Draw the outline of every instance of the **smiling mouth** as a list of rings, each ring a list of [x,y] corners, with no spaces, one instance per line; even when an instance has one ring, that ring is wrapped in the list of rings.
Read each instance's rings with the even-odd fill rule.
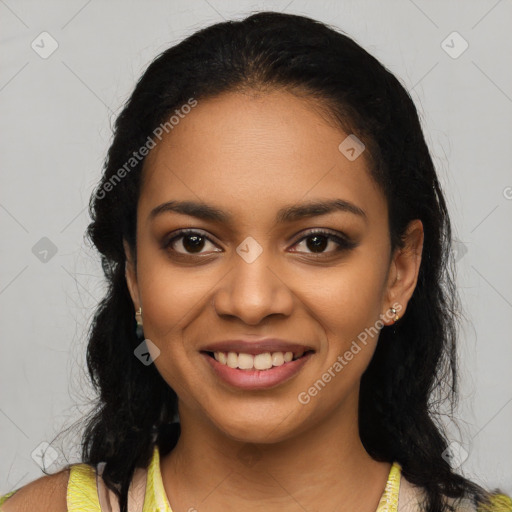
[[[219,363],[233,369],[248,370],[269,370],[273,368],[285,365],[290,362],[300,359],[315,351],[312,350],[297,352],[265,352],[254,355],[245,353],[216,351],[216,352],[203,351],[203,353],[214,359]]]

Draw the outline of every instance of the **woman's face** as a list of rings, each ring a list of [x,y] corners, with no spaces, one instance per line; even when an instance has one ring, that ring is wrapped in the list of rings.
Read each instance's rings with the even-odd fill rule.
[[[274,442],[305,430],[336,412],[350,417],[356,410],[360,379],[374,352],[380,326],[393,323],[389,308],[396,305],[402,314],[415,285],[419,258],[391,254],[385,198],[370,177],[363,154],[354,159],[355,153],[338,149],[347,135],[324,120],[307,102],[282,91],[258,95],[231,93],[199,102],[147,156],[137,216],[137,268],[127,265],[127,278],[135,308],[142,306],[144,334],[160,351],[153,364],[179,396],[180,414],[214,425],[231,437],[250,442]],[[220,352],[247,352],[218,362],[205,352],[221,340],[227,342]],[[204,208],[178,211],[160,206],[172,201],[176,206],[185,201]],[[299,346],[256,346],[260,340],[276,339]],[[306,353],[295,362],[286,362],[286,347],[300,357],[301,345]],[[331,203],[338,200],[338,208],[307,208],[311,203]],[[250,370],[230,366],[267,367],[272,362],[272,369]],[[246,347],[231,347],[233,340],[247,340]],[[422,238],[420,227],[415,232],[420,254]],[[182,228],[194,231],[179,237]]]

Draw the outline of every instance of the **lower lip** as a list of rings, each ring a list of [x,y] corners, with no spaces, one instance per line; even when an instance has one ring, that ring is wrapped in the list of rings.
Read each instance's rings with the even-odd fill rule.
[[[219,377],[229,384],[236,387],[247,390],[266,389],[274,387],[287,381],[297,374],[304,365],[309,359],[313,352],[309,352],[300,358],[266,370],[244,370],[230,367],[220,363],[212,357],[205,353],[202,353],[212,368]]]

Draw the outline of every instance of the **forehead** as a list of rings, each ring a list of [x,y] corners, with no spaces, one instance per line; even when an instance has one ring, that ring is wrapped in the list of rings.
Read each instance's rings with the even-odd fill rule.
[[[201,101],[187,114],[183,114],[173,128],[150,152],[146,160],[139,208],[147,214],[154,206],[172,199],[200,200],[218,205],[234,213],[248,209],[270,211],[285,203],[297,203],[304,199],[323,198],[341,198],[354,202],[363,209],[385,207],[384,198],[368,171],[364,154],[352,161],[338,148],[348,135],[328,121],[314,103],[285,92],[276,91],[262,94],[240,93],[228,93]]]

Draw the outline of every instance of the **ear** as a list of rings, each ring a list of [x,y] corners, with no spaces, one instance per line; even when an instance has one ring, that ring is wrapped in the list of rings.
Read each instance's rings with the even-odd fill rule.
[[[416,287],[422,256],[424,237],[423,225],[419,218],[410,222],[403,237],[404,243],[404,247],[395,249],[390,266],[387,287],[387,312],[392,307],[396,308],[398,316],[403,317],[407,308],[407,305]],[[387,314],[382,318],[386,318],[385,324],[390,325],[394,323],[394,317]]]
[[[123,238],[123,244],[125,252],[126,260],[125,269],[125,273],[127,284],[132,300],[134,304],[135,310],[138,310],[140,305],[139,291],[138,288],[136,270],[133,257],[132,252],[127,241]]]

